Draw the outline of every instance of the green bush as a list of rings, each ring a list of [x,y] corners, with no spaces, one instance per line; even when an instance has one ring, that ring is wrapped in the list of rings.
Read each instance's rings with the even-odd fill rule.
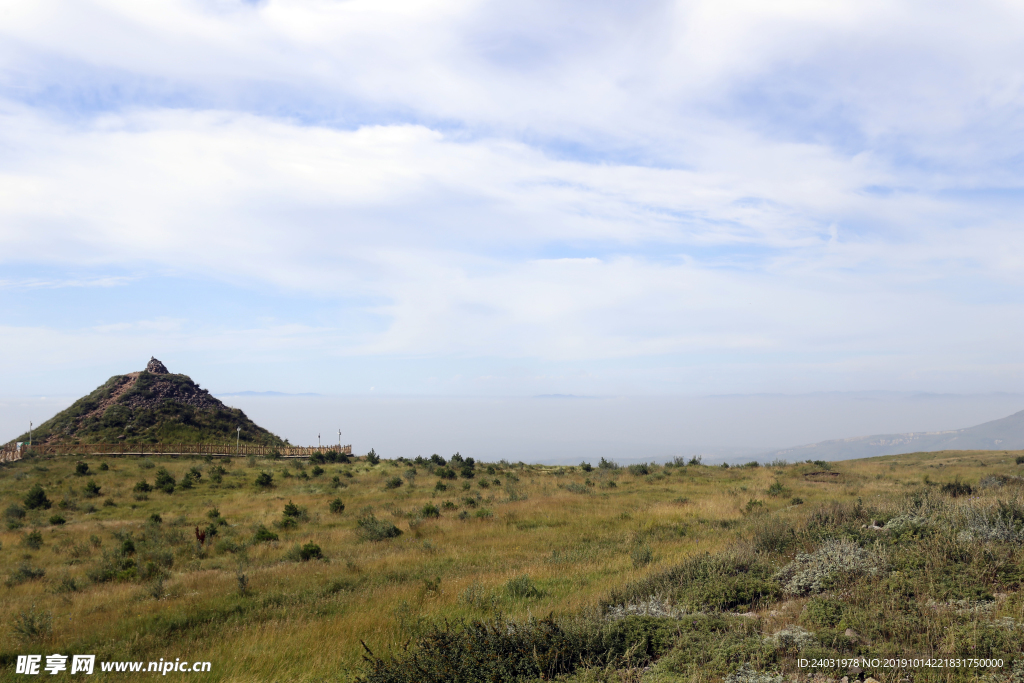
[[[336,498],[329,502],[329,512],[336,514],[340,514],[344,512],[345,508],[343,501],[339,498]]]
[[[436,518],[440,516],[440,510],[434,505],[430,503],[423,506],[421,511],[421,515],[426,518]]]
[[[404,482],[401,477],[397,476],[393,476],[386,481],[385,485],[385,489],[395,489],[401,487]]]
[[[37,531],[32,531],[22,536],[22,544],[27,548],[33,550],[37,550],[41,548],[43,544],[43,538],[41,532]]]
[[[10,520],[20,520],[26,518],[26,512],[24,508],[16,504],[10,504],[5,511],[5,517]]]
[[[592,629],[563,627],[550,617],[521,624],[499,618],[489,622],[449,623],[438,625],[416,639],[412,647],[395,657],[384,660],[369,650],[366,658],[368,666],[364,679],[366,683],[481,683],[499,681],[555,680],[558,676],[571,673],[584,661],[604,664],[598,658],[599,653],[592,648],[595,638]]]
[[[970,496],[973,492],[973,488],[969,485],[961,482],[958,477],[955,481],[944,484],[940,487],[941,492],[952,497]]]
[[[804,500],[802,498],[798,497],[793,497],[790,502],[791,502],[791,505],[800,505],[804,504]]]
[[[62,516],[58,514],[52,515],[49,519],[49,523],[52,525],[62,525],[66,523],[66,519]]]
[[[89,465],[85,462],[80,461],[76,463],[75,474],[78,476],[85,476],[90,474],[89,469]]]
[[[177,481],[166,468],[160,467],[155,474],[155,488],[171,495],[174,492]]]
[[[599,460],[599,469],[615,470],[619,469],[619,465],[613,461],[607,460],[603,457]]]
[[[653,552],[649,545],[644,544],[635,546],[631,552],[631,557],[634,568],[638,568],[646,566],[653,561]]]
[[[777,480],[767,488],[767,495],[773,497],[777,497],[784,494],[786,490],[782,483]]]
[[[434,474],[443,480],[443,479],[452,480],[457,479],[458,476],[454,470],[448,467],[440,467],[434,470]]]
[[[403,533],[393,524],[386,521],[377,519],[371,511],[361,516],[357,521],[357,533],[361,538],[371,541],[379,541],[400,536]]]
[[[636,464],[628,465],[627,471],[634,476],[644,476],[650,474],[650,469],[648,465],[643,463]]]
[[[255,485],[260,488],[271,488],[273,485],[273,476],[269,473],[265,472],[261,472],[255,479]]]
[[[366,457],[367,462],[371,465],[377,465],[380,461],[380,457],[376,454],[375,450],[371,448]]]
[[[1016,457],[1015,462],[1016,464],[1021,465],[1019,464],[1024,464],[1024,455],[1020,455]]]
[[[14,570],[4,583],[9,588],[25,582],[43,578],[46,574],[46,570],[37,568],[30,565],[22,563],[18,568]]]
[[[524,574],[513,578],[507,581],[504,587],[505,592],[511,599],[524,599],[540,597],[542,593],[529,576]]]
[[[100,472],[101,471],[107,471],[109,470],[109,466],[106,462],[102,462],[99,467]]]
[[[153,487],[146,482],[145,480],[141,480],[135,484],[133,490],[137,493],[148,493],[152,491]]]
[[[256,530],[253,537],[253,543],[276,541],[280,538],[276,533],[270,531],[265,525],[259,525]]]
[[[308,561],[312,559],[322,559],[323,555],[322,550],[319,545],[311,542],[308,542],[301,547],[299,552],[300,560],[303,561]]]
[[[101,488],[96,484],[95,480],[90,479],[86,484],[84,488],[84,495],[91,498],[98,497],[101,493]]]
[[[810,625],[822,627],[837,627],[842,620],[844,611],[844,602],[835,598],[813,597],[807,603],[804,608],[802,619]]]
[[[305,508],[301,508],[293,504],[291,500],[285,505],[282,514],[284,518],[290,518],[303,521],[308,521],[308,513]]]
[[[311,468],[311,475],[314,477],[318,477],[322,476],[325,472],[323,468],[318,465]]]
[[[43,509],[50,509],[52,505],[51,501],[47,497],[42,487],[37,482],[29,491],[23,501],[24,508],[28,510]]]
[[[583,461],[579,466],[582,471],[588,473],[594,469],[590,463]]]

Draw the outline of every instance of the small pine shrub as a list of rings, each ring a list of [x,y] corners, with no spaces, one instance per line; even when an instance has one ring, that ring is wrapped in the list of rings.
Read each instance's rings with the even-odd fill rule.
[[[599,469],[614,470],[619,469],[619,465],[613,461],[607,460],[603,457],[599,460]]]
[[[253,543],[259,543],[264,542],[277,541],[279,538],[278,534],[271,531],[264,525],[259,525],[256,530],[253,537]]]
[[[101,471],[107,471],[109,470],[109,466],[106,462],[102,462],[99,467],[100,472]]]
[[[1021,465],[1019,464],[1024,464],[1024,455],[1020,455],[1016,457],[1015,462],[1016,464]]]
[[[75,472],[76,476],[85,476],[90,474],[89,469],[89,465],[85,462],[80,461],[76,463]]]
[[[650,474],[650,469],[648,465],[643,463],[633,464],[628,466],[628,472],[634,476],[644,476]]]
[[[37,482],[29,491],[23,501],[24,508],[28,510],[43,509],[51,509],[52,503],[47,497],[42,487]]]
[[[164,492],[164,493],[171,494],[174,492],[177,481],[166,468],[162,467],[155,472],[155,488]]]
[[[271,488],[273,485],[273,477],[270,473],[266,472],[261,472],[257,476],[255,480],[255,485],[259,488]]]
[[[767,495],[773,497],[777,497],[783,494],[786,490],[784,486],[778,481],[776,481],[768,487],[767,491]]]
[[[345,505],[340,498],[336,498],[329,502],[329,511],[335,514],[339,514],[343,513],[345,509]]]
[[[430,503],[427,503],[421,510],[421,515],[426,518],[436,518],[440,516],[440,511],[437,506]]]
[[[311,475],[314,477],[318,477],[322,476],[325,472],[323,468],[318,465],[311,468]]]
[[[149,521],[154,524],[162,524],[162,517],[158,513],[154,513],[149,517]]]
[[[580,465],[580,469],[584,472],[588,473],[592,471],[593,469],[592,465],[590,463],[583,461]]]
[[[66,519],[62,516],[58,514],[49,517],[49,523],[52,525],[62,525],[66,523]]]
[[[379,464],[381,458],[376,454],[375,450],[371,448],[369,452],[367,453],[366,458],[367,461],[371,466]]]
[[[26,518],[26,512],[24,508],[16,504],[12,504],[7,507],[4,514],[7,519],[12,520],[20,520]]]
[[[101,492],[101,488],[96,484],[95,480],[90,479],[86,484],[84,488],[84,495],[87,497],[94,498],[99,496]]]
[[[23,563],[11,573],[5,582],[5,586],[9,588],[29,581],[41,579],[45,576],[45,569],[32,567],[26,563]]]
[[[305,562],[314,559],[323,559],[323,554],[320,546],[312,542],[309,542],[299,547],[297,553],[299,561]]]
[[[793,497],[791,500],[791,505],[800,505],[804,504],[804,500],[802,498],[798,497]]]
[[[389,490],[393,489],[397,489],[403,485],[403,479],[399,476],[393,476],[386,481],[385,485],[385,489]]]
[[[143,479],[135,484],[133,488],[134,492],[143,494],[151,492],[154,488]]]

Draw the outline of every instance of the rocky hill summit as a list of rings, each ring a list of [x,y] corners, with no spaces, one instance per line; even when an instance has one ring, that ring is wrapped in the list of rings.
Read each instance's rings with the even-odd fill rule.
[[[237,428],[241,428],[240,439],[246,443],[274,446],[286,445],[285,441],[251,421],[241,410],[227,406],[185,375],[170,373],[166,365],[152,357],[145,370],[112,377],[104,384],[35,429],[32,438],[34,443],[201,443],[235,442]],[[18,437],[16,441],[28,441],[28,433]]]

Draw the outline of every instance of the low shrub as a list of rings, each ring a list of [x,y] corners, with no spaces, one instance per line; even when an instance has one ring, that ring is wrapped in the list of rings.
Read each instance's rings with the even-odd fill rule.
[[[153,488],[146,480],[142,480],[134,484],[133,491],[137,493],[147,493],[152,492]]]
[[[273,477],[270,473],[266,472],[261,472],[257,476],[254,483],[259,488],[271,488],[273,485]]]
[[[524,599],[540,597],[542,594],[540,590],[530,578],[529,576],[524,574],[510,579],[505,583],[504,590],[508,597],[515,599]]]
[[[53,515],[49,518],[49,523],[52,525],[61,525],[65,524],[67,520],[61,515],[57,514]]]
[[[37,550],[41,548],[43,544],[43,538],[41,532],[37,531],[32,531],[23,535],[22,540],[22,545],[27,548],[34,550]]]
[[[386,481],[385,485],[385,489],[389,490],[399,488],[404,484],[403,479],[399,476],[393,476]]]
[[[76,463],[75,474],[77,476],[85,476],[90,474],[89,466],[86,462],[80,461]]]
[[[11,573],[5,583],[8,588],[15,586],[28,581],[42,579],[45,575],[45,571],[41,568],[36,568],[26,563],[22,563]]]
[[[259,525],[256,529],[253,536],[253,543],[257,543],[275,541],[279,540],[279,535],[271,531],[265,525]]]
[[[649,565],[653,560],[653,552],[649,545],[643,544],[635,546],[631,552],[631,558],[635,569]]]
[[[421,510],[421,515],[426,518],[436,518],[440,516],[440,510],[434,505],[428,502]]]
[[[345,509],[345,505],[341,498],[336,498],[329,502],[329,511],[335,514],[339,514],[343,513]]]
[[[361,516],[357,521],[357,534],[365,540],[374,541],[379,541],[400,536],[403,533],[393,524],[386,521],[377,519],[371,511]]]
[[[306,562],[315,559],[323,559],[323,554],[320,546],[312,542],[309,542],[301,546],[297,545],[292,548],[287,555],[288,559],[293,561]]]
[[[101,488],[96,484],[95,480],[90,479],[86,484],[84,488],[84,495],[91,498],[98,497],[101,493]]]
[[[941,492],[955,498],[963,496],[969,496],[973,493],[973,489],[970,485],[961,482],[958,477],[955,481],[943,484],[940,488]]]

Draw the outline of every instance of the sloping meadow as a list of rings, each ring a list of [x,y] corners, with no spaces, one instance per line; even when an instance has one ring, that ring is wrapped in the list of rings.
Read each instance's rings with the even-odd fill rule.
[[[666,465],[549,467],[476,462],[466,457],[399,460],[334,458],[326,461],[76,458],[29,460],[0,468],[0,489],[6,530],[0,533],[0,570],[6,579],[0,613],[0,664],[12,668],[17,654],[96,654],[98,659],[153,660],[167,656],[214,662],[210,674],[175,674],[184,680],[363,680],[369,683],[449,681],[711,681],[774,683],[812,672],[797,660],[905,657],[1003,659],[1002,668],[848,670],[840,665],[815,669],[828,677],[872,675],[879,680],[1011,680],[1024,643],[1021,550],[1024,543],[1024,485],[1013,453],[915,455],[846,462],[709,467],[695,459]]]

